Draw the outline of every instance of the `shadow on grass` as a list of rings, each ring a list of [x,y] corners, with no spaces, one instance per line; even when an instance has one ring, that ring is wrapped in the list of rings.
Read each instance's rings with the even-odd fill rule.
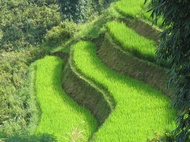
[[[19,135],[15,135],[5,140],[5,142],[57,142],[56,138],[55,136],[51,134],[44,133],[42,134],[37,134],[31,135],[25,134]]]

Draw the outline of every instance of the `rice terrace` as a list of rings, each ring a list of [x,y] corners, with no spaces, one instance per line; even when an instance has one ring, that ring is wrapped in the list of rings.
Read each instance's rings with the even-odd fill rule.
[[[0,96],[0,142],[109,142],[164,142],[168,141],[173,142],[172,132],[177,128],[177,121],[178,111],[172,107],[172,94],[175,88],[167,88],[167,84],[169,80],[168,71],[169,65],[165,61],[158,63],[156,53],[160,40],[158,35],[164,30],[161,26],[162,18],[158,19],[157,24],[153,25],[149,5],[150,1],[138,0],[125,0],[79,1],[76,2],[78,7],[72,7],[71,1],[65,2],[61,0],[55,1],[46,0],[36,1],[26,1],[18,0],[12,1],[6,0],[0,2],[0,10],[1,14],[0,27],[0,67]]]

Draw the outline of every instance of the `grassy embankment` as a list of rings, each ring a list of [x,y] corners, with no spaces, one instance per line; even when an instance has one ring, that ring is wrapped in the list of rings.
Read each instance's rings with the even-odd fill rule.
[[[97,54],[100,59],[106,66],[115,71],[121,74],[126,75],[150,85],[161,91],[165,94],[171,97],[172,91],[173,93],[172,89],[168,89],[167,87],[167,83],[169,79],[169,77],[166,69],[159,66],[154,63],[148,62],[146,60],[138,59],[140,58],[134,56],[129,52],[125,52],[121,51],[121,47],[116,44],[109,34],[106,34],[103,41],[101,43],[103,44],[97,49]]]
[[[116,9],[122,13],[128,16],[130,16],[135,17],[144,15],[148,16],[146,12],[143,10],[143,6],[145,6],[144,4],[144,0],[129,1],[123,0],[119,0],[121,1],[116,2]]]
[[[145,5],[145,0],[137,0],[133,1],[125,0],[121,0],[117,2],[116,1],[115,7],[117,10],[117,11],[126,16],[130,16],[131,17],[143,19],[152,23],[152,19],[153,20],[151,16],[151,12],[147,12],[150,10],[149,2],[148,1]],[[157,24],[155,24],[159,27],[161,27],[162,23],[162,18],[159,18]]]
[[[156,44],[154,41],[147,39],[144,37],[138,34],[133,30],[127,27],[124,23],[116,22],[108,22],[107,25],[108,31],[116,41],[117,42],[120,44],[123,49],[123,50],[128,51],[139,57],[155,62],[156,61],[156,57],[155,53],[156,49]]]
[[[86,42],[80,42],[74,45],[74,53],[73,58],[75,62],[76,67],[84,74],[89,78],[103,85],[113,96],[116,102],[115,110],[111,113],[109,118],[105,122],[102,127],[100,127],[94,138],[96,142],[97,141],[124,141],[128,140],[133,141],[146,141],[148,138],[153,137],[154,133],[162,134],[167,131],[173,130],[175,127],[175,112],[170,106],[170,100],[165,96],[155,89],[147,85],[130,78],[126,76],[120,75],[112,71],[103,65],[96,55],[96,51],[95,47],[92,43]]]
[[[90,113],[84,108],[79,106],[79,105],[66,95],[61,86],[61,78],[63,62],[60,58],[48,56],[43,59],[37,61],[36,64],[37,68],[36,73],[36,88],[37,98],[39,102],[41,110],[41,119],[37,128],[36,133],[45,133],[54,134],[59,142],[70,141],[67,139],[83,139],[83,138],[87,139],[96,131],[97,125],[96,121]]]
[[[111,98],[109,92],[103,88],[101,84],[98,84],[89,79],[85,76],[79,71],[77,70],[73,61],[72,58],[69,58],[69,60],[65,67],[64,68],[63,73],[64,73],[63,77],[63,81],[62,86],[64,91],[78,103],[83,106],[89,109],[97,121],[99,127],[100,126],[105,122],[105,121],[113,109],[114,109],[115,103],[113,98]],[[73,55],[69,56],[72,57],[72,56]]]

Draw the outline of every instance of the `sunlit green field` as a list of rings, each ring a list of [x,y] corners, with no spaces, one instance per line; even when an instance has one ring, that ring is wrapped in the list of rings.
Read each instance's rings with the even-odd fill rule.
[[[89,111],[84,108],[79,106],[79,105],[66,95],[61,86],[61,77],[63,62],[60,58],[51,56],[46,56],[46,57],[36,62],[37,69],[36,74],[36,88],[37,98],[39,102],[41,111],[41,119],[37,128],[36,133],[45,133],[54,134],[57,138],[59,142],[63,142],[71,140],[78,137],[78,141],[83,139],[87,140],[97,128],[97,123]]]
[[[116,5],[119,10],[120,11],[125,14],[134,17],[139,16],[137,15],[142,14],[143,10],[142,7],[143,9],[144,4],[144,0],[133,0],[135,1],[127,0],[121,0],[117,2]]]
[[[149,21],[152,23],[152,19],[153,20],[151,16],[151,12],[149,10],[152,8],[149,5],[150,0],[147,0],[147,2],[145,5],[145,0],[120,0],[114,5],[116,5],[116,9],[122,13],[127,16],[130,16],[136,18],[136,17],[148,20]],[[158,21],[157,26],[161,27],[162,23],[162,18],[159,18]]]
[[[105,122],[99,129],[97,133],[95,133],[94,140],[100,142],[113,142],[122,141],[145,142],[149,138],[153,137],[154,133],[162,135],[164,132],[173,130],[175,127],[175,112],[170,106],[171,103],[169,99],[160,92],[153,88],[147,85],[123,75],[114,72],[106,67],[100,60],[96,55],[96,48],[92,43],[88,42],[79,42],[74,45],[74,52],[73,59],[77,68],[84,74],[89,78],[101,84],[107,89],[114,98],[116,102],[116,106],[115,108],[109,117]]]
[[[156,47],[156,43],[154,41],[147,39],[144,37],[138,34],[133,30],[128,27],[123,23],[119,22],[116,22],[112,21],[114,22],[109,22],[107,23],[107,27],[109,32],[112,36],[121,46],[124,50],[132,52],[133,54],[149,60],[153,61],[157,60],[155,58]]]

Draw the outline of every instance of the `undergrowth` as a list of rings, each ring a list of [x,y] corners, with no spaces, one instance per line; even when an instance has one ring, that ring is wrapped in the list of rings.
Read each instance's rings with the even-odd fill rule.
[[[16,133],[18,134],[23,132],[21,131],[31,131],[31,132],[35,130],[35,126],[37,122],[37,119],[36,119],[38,111],[36,107],[35,106],[36,98],[35,100],[35,95],[36,94],[32,93],[33,89],[31,85],[30,79],[31,79],[30,71],[29,67],[30,63],[39,58],[43,57],[45,53],[43,49],[29,48],[29,49],[17,52],[11,51],[13,52],[2,52],[0,55],[0,65],[1,63],[0,72],[0,97],[0,138],[3,137],[11,137]]]

